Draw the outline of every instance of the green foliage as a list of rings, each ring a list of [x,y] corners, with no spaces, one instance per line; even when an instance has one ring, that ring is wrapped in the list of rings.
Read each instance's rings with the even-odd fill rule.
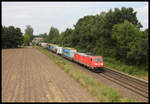
[[[48,42],[48,37],[47,33],[45,33],[41,36],[43,37],[43,42],[49,43]]]
[[[30,43],[33,39],[33,28],[29,25],[27,25],[25,31],[25,35],[29,35],[29,41]]]
[[[21,29],[16,27],[16,29],[14,26],[10,26],[8,27],[2,26],[2,48],[17,48],[20,44],[21,46],[23,42],[23,38],[22,34]]]
[[[71,46],[72,42],[72,37],[73,39],[72,35],[71,35],[73,30],[68,28],[67,27],[66,31],[61,33],[59,39],[59,43],[57,43],[61,46]]]
[[[24,46],[28,46],[30,41],[30,36],[27,34],[25,34],[24,37]]]
[[[51,26],[50,31],[48,35],[48,41],[51,43],[57,44],[59,39],[59,30],[57,28],[53,27],[52,28]]]
[[[112,39],[112,30],[114,25],[117,24],[122,23],[126,20],[127,20],[132,23],[136,26],[141,26],[137,19],[136,15],[136,11],[135,13],[132,8],[128,8],[122,7],[121,10],[117,8],[113,9],[115,10],[113,12],[110,8],[109,12],[101,14],[98,16],[97,17],[99,21],[95,24],[97,28],[96,30],[98,31],[97,34],[97,38],[96,42],[97,40],[95,47],[95,51],[99,51],[101,52],[96,54],[101,54],[102,52],[102,55],[106,56],[115,57],[116,55],[115,56],[115,51],[116,47],[114,46],[118,43]]]
[[[115,56],[118,60],[118,58],[124,59],[123,60],[127,62],[125,63],[132,64],[140,65],[146,63],[147,63],[148,49],[148,40],[147,42],[148,36],[144,36],[144,35],[140,30],[139,28],[135,26],[131,23],[126,20],[125,22],[124,20],[124,23],[114,25],[113,27],[112,34],[112,40],[113,38],[116,42],[116,46],[115,44],[116,49],[115,52]]]

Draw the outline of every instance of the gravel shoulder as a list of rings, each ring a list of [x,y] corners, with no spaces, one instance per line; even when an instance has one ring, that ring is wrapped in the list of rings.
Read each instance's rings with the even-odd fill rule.
[[[2,102],[98,102],[98,100],[89,93],[81,86],[75,81],[72,79],[61,69],[52,61],[45,55],[41,53],[37,50],[32,48],[22,48],[18,49],[6,49],[2,50]]]

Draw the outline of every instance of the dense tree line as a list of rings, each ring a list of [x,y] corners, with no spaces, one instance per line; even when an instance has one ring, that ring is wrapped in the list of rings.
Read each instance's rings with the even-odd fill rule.
[[[16,28],[13,26],[5,27],[7,26],[2,26],[2,35],[1,33],[2,39],[2,46],[1,44],[2,48],[17,48],[18,46],[23,44],[23,38],[22,33],[20,28],[16,27]]]
[[[58,29],[54,28],[54,27],[50,29],[49,35],[44,35],[44,41],[47,42],[59,44],[61,46],[66,46],[73,47],[77,49],[82,52],[89,52],[93,54],[98,55],[116,58],[118,60],[124,61],[124,62],[128,64],[139,65],[148,65],[148,29],[144,30],[146,31],[141,31],[140,29],[142,26],[140,22],[138,20],[136,16],[137,12],[134,12],[133,8],[128,8],[122,7],[121,9],[115,8],[113,12],[111,9],[107,12],[103,12],[94,16],[92,15],[85,16],[82,18],[80,18],[74,26],[74,29],[70,29],[68,28],[63,32],[59,33],[61,34],[59,35]]]

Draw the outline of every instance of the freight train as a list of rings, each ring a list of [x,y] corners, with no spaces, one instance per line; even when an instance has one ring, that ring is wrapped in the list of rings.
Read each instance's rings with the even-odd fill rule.
[[[39,45],[51,51],[52,52],[57,54],[67,59],[82,65],[88,68],[89,69],[90,69],[95,72],[100,72],[104,71],[104,64],[102,56],[99,56],[89,55],[85,53],[77,52],[77,50],[73,48],[67,47],[61,47],[55,44],[41,43],[41,45]]]

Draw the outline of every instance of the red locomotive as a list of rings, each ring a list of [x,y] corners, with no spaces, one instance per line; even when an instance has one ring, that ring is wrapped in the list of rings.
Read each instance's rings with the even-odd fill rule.
[[[84,53],[82,53],[76,52],[74,55],[74,61],[78,62],[78,63],[82,64],[90,69],[92,69],[94,71],[103,71],[104,63],[103,65],[103,60],[101,56],[96,56],[88,55]]]

